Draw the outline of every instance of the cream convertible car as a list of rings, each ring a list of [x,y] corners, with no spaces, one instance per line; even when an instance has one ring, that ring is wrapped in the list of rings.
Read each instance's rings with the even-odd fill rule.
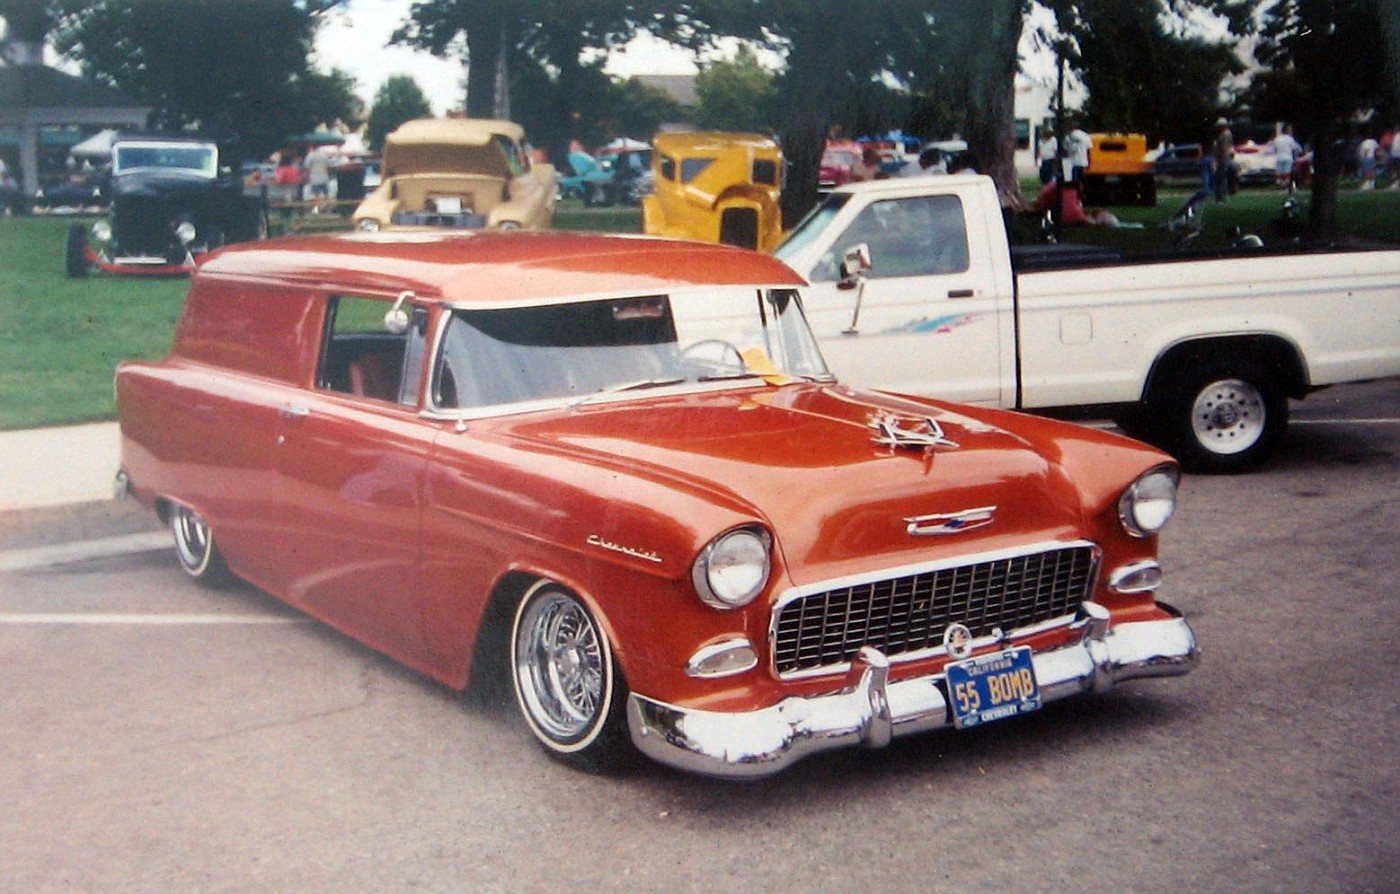
[[[370,230],[429,227],[549,229],[552,225],[558,193],[553,165],[533,163],[524,148],[524,130],[513,122],[482,119],[420,119],[406,122],[386,137],[381,184],[356,209],[354,217],[357,229]]]

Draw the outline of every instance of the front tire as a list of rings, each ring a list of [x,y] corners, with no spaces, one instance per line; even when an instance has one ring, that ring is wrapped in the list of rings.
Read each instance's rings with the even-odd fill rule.
[[[616,666],[605,631],[582,602],[556,583],[540,580],[522,597],[513,620],[510,645],[510,668],[517,702],[532,733],[552,756],[588,770],[608,770],[624,765],[631,753],[625,715],[627,689]]]
[[[207,522],[197,513],[188,507],[176,504],[171,507],[169,521],[175,543],[177,558],[182,569],[199,584],[212,588],[220,588],[230,585],[234,580],[215,541]]]
[[[1166,442],[1163,446],[1172,451],[1188,470],[1220,474],[1230,474],[1248,471],[1258,466],[1276,447],[1287,425],[1288,401],[1280,386],[1257,363],[1246,361],[1221,361],[1186,373],[1167,391],[1161,419]]]

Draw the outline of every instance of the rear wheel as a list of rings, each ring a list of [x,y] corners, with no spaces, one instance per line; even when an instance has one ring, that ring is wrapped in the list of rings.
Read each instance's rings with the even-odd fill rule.
[[[511,630],[510,665],[517,702],[534,736],[555,757],[590,770],[610,769],[625,763],[632,753],[625,718],[626,688],[616,668],[607,635],[584,604],[558,584],[542,580],[529,589],[519,603]]]
[[[1247,471],[1259,465],[1276,447],[1286,427],[1288,415],[1287,395],[1260,364],[1247,360],[1207,362],[1200,369],[1188,370],[1168,386],[1161,402],[1158,422],[1165,444],[1188,469],[1211,473],[1234,473]]]
[[[67,276],[74,278],[84,277],[88,274],[90,265],[87,255],[88,247],[87,229],[81,224],[71,224],[67,232],[65,265]]]
[[[188,507],[178,504],[171,507],[169,521],[175,543],[177,558],[183,570],[201,584],[213,588],[227,586],[235,580],[228,568],[206,521],[197,513]]]

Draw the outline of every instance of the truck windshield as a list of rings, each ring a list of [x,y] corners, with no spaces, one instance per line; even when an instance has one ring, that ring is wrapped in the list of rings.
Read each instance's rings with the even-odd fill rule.
[[[774,253],[777,258],[790,263],[814,240],[827,228],[831,221],[851,198],[849,193],[834,193],[807,214],[792,231]]]
[[[184,171],[212,178],[217,175],[217,149],[211,145],[173,144],[120,144],[114,148],[113,173],[118,174],[137,169],[159,169]]]
[[[830,378],[793,289],[738,287],[519,308],[456,310],[448,322],[434,370],[433,399],[439,409],[468,408],[546,401],[577,400],[604,393],[644,388],[734,381],[750,386],[761,380],[777,385],[790,378]]]

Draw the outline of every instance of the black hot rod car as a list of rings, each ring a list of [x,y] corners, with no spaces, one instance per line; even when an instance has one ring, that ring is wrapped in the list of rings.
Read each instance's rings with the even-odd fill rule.
[[[165,275],[189,273],[197,256],[224,244],[266,238],[267,212],[262,198],[245,195],[240,176],[222,157],[217,142],[192,137],[121,136],[113,142],[109,185],[110,215],[89,227],[77,223],[68,230],[65,267],[69,276],[83,276],[94,269],[112,272]]]

